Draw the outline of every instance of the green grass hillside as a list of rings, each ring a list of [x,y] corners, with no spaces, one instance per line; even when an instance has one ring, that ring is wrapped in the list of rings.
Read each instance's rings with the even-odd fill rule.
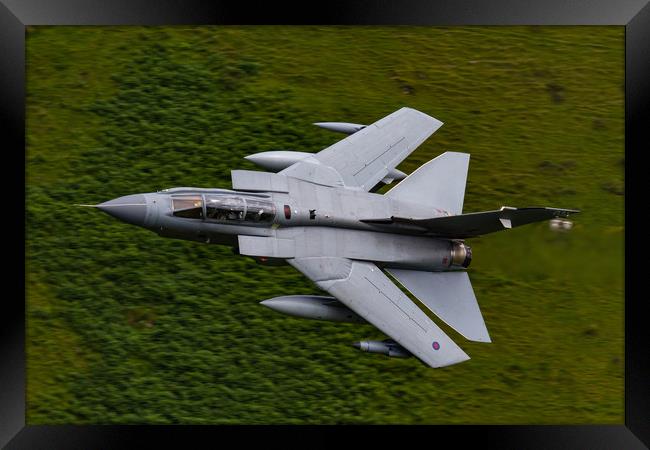
[[[624,415],[623,315],[624,33],[623,27],[30,27],[27,32],[26,274],[27,278],[27,417],[28,424],[89,423],[299,424],[368,423],[440,424],[465,423],[622,423]],[[344,137],[310,125],[318,121],[372,122],[403,106],[414,107],[446,123],[398,168],[408,173],[446,150],[472,153],[464,210],[468,212],[510,206],[550,206],[581,209],[571,233],[555,233],[544,222],[468,241],[475,253],[470,273],[493,343],[471,343],[441,324],[473,359],[455,366],[433,371],[414,359],[401,360],[359,352],[349,345],[355,340],[384,338],[374,327],[311,321],[283,316],[257,304],[278,295],[318,293],[318,289],[291,267],[264,267],[223,247],[168,239],[73,204],[102,202],[123,195],[177,186],[230,187],[230,169],[256,169],[243,156],[272,149],[317,151]]]

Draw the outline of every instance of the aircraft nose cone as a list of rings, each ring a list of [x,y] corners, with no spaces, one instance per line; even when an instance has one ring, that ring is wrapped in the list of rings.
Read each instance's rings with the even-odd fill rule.
[[[134,195],[129,195],[117,198],[97,205],[97,208],[118,219],[131,224],[139,226],[144,226],[147,210],[147,204],[145,196],[142,194],[136,194]]]

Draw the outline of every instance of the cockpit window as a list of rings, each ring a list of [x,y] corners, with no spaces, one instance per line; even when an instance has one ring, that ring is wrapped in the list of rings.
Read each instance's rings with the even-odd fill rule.
[[[206,217],[208,220],[221,221],[239,221],[262,222],[272,222],[275,216],[275,208],[273,203],[269,201],[222,195],[206,195]]]
[[[202,196],[180,196],[172,197],[172,203],[173,215],[178,217],[203,219],[203,207]]]
[[[245,204],[243,199],[239,197],[225,196],[212,196],[208,195],[206,198],[206,217],[213,220],[222,221],[243,220],[245,212]]]
[[[247,198],[245,201],[247,207],[245,220],[256,222],[272,222],[275,216],[275,208],[272,202]]]

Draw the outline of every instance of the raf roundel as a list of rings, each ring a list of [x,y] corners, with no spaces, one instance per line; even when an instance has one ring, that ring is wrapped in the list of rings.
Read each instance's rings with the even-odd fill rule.
[[[440,349],[440,344],[436,341],[435,340],[432,344],[432,348],[437,351],[438,350]]]

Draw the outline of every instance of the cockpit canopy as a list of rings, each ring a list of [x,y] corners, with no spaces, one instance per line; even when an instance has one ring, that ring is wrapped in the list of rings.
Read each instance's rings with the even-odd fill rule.
[[[203,209],[203,200],[201,195],[185,195],[181,196],[172,196],[172,205],[173,215],[178,217],[193,218],[204,218]]]
[[[276,215],[275,205],[269,200],[260,199],[228,194],[207,194],[203,195],[176,195],[172,197],[173,216],[188,218],[203,219],[207,221],[226,222],[241,221],[263,223],[271,223]]]

